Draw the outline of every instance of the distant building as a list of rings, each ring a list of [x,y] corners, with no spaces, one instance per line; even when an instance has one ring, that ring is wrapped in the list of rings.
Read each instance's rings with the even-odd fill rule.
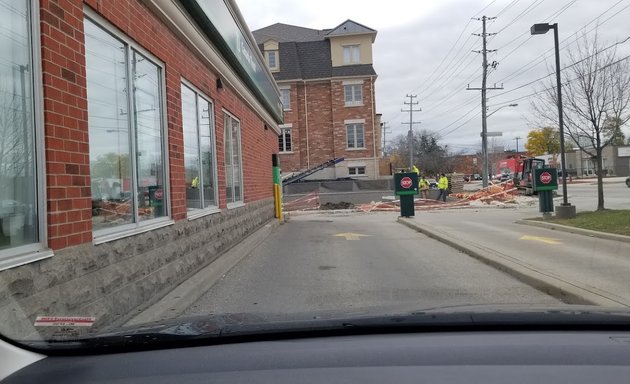
[[[381,152],[380,119],[375,110],[375,94],[374,85],[377,75],[373,67],[372,48],[377,31],[348,19],[333,29],[317,30],[279,23],[254,31],[253,34],[280,88],[284,111],[284,124],[279,138],[280,158],[283,172],[304,170],[335,158],[344,157],[345,161],[316,173],[311,178],[337,178],[341,177],[378,178],[378,158]]]

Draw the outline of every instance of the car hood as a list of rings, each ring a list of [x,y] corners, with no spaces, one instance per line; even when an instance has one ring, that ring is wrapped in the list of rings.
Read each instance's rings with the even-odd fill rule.
[[[111,350],[115,351],[192,345],[201,344],[261,340],[353,334],[368,334],[398,332],[418,332],[500,330],[578,330],[609,329],[630,330],[630,311],[618,308],[605,308],[593,306],[570,306],[553,308],[527,307],[513,305],[491,306],[466,305],[449,307],[429,308],[408,312],[377,315],[361,314],[346,316],[330,313],[281,315],[241,313],[187,317],[121,328],[78,339],[31,341],[23,343],[39,350],[85,350],[96,351]]]

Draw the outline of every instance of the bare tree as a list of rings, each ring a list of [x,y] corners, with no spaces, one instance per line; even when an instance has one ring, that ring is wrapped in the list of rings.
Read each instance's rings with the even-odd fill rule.
[[[618,59],[616,53],[616,43],[603,49],[598,40],[597,33],[591,38],[583,34],[577,43],[577,48],[568,52],[569,65],[563,69],[563,109],[565,132],[580,149],[596,160],[598,187],[598,203],[597,210],[604,210],[603,175],[602,150],[616,138],[614,126],[623,126],[630,118],[630,73],[627,58]],[[541,97],[532,103],[535,113],[547,124],[557,124],[558,119],[557,108],[557,94],[555,84],[551,82],[539,93]],[[609,121],[615,121],[616,125],[611,125]]]

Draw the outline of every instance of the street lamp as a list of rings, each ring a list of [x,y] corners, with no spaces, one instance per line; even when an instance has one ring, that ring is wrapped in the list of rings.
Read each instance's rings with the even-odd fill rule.
[[[550,29],[554,29],[554,40],[556,71],[557,93],[557,103],[559,119],[560,150],[562,179],[563,201],[560,207],[557,207],[557,217],[562,218],[570,218],[575,217],[576,213],[575,206],[572,206],[568,201],[568,197],[566,179],[566,167],[565,154],[564,135],[563,112],[562,101],[560,65],[558,30],[558,24],[538,23],[540,24],[534,24],[530,29],[531,35],[543,34],[547,33]]]
[[[515,107],[519,105],[517,103],[513,103],[513,104],[504,105],[498,108],[486,116],[488,117],[492,115],[501,109],[507,107]]]

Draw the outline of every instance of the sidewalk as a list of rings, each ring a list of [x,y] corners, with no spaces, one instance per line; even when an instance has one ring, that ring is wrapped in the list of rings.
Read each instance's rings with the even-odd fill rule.
[[[461,210],[449,212],[424,213],[413,218],[398,218],[399,222],[422,233],[457,249],[569,304],[591,304],[608,307],[630,307],[630,243],[555,230],[518,224],[514,221],[534,216],[529,211],[483,210],[477,211]]]

